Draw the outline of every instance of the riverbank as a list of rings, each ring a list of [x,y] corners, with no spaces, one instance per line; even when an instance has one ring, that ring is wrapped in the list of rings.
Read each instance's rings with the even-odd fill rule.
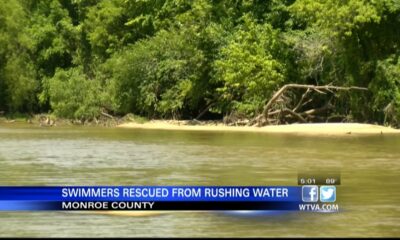
[[[34,126],[48,127],[67,126],[93,126],[114,127],[120,124],[128,122],[135,122],[139,123],[147,121],[146,119],[135,115],[129,114],[123,117],[115,117],[108,114],[108,117],[104,116],[90,120],[83,120],[63,118],[58,118],[50,114],[39,114],[31,116],[29,115],[10,116],[4,117],[6,116],[0,116],[0,123],[11,124],[30,124]]]
[[[278,133],[320,135],[339,135],[378,134],[400,134],[400,130],[389,127],[371,124],[351,123],[317,123],[299,124],[277,125],[261,127],[239,126],[227,126],[220,122],[208,122],[176,121],[152,120],[144,123],[138,123],[132,122],[120,124],[116,127],[125,128],[148,129],[171,130],[202,131],[226,131],[249,132]]]
[[[307,135],[354,135],[367,134],[371,135],[380,134],[400,134],[400,129],[396,129],[389,127],[379,125],[359,123],[314,123],[279,125],[274,125],[261,127],[247,126],[229,126],[220,121],[175,120],[150,120],[132,115],[127,115],[123,117],[119,118],[114,117],[110,118],[103,118],[93,121],[88,121],[82,122],[74,120],[64,119],[58,119],[54,120],[50,117],[45,115],[37,115],[32,118],[20,118],[14,119],[0,118],[0,123],[13,124],[23,124],[27,123],[44,127],[53,127],[71,125],[99,126],[108,127],[144,129],[172,130],[195,131],[223,131],[246,132],[281,133]]]

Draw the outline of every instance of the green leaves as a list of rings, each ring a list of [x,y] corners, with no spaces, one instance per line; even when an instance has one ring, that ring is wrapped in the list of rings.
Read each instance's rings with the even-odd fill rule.
[[[57,69],[56,73],[53,78],[49,79],[48,87],[49,85],[48,93],[51,106],[57,116],[69,118],[82,119],[80,120],[92,119],[96,117],[109,105],[110,99],[108,95],[103,90],[103,86],[99,83],[101,82],[88,79],[86,77],[83,73],[81,68],[74,68],[67,70]]]
[[[210,108],[218,117],[235,112],[248,117],[255,115],[276,89],[286,83],[323,84],[370,86],[371,94],[340,94],[337,113],[352,114],[355,120],[369,119],[396,125],[399,118],[397,112],[400,104],[398,76],[400,47],[400,3],[395,0],[282,0],[234,0],[220,1],[198,0],[137,0],[133,1],[115,0],[76,0],[72,1],[52,0],[30,1],[10,0],[0,4],[0,111],[52,111],[60,116],[75,118],[92,118],[98,116],[102,110],[115,114],[133,113],[156,118],[192,118]],[[328,97],[321,96],[317,101],[329,101]]]
[[[370,82],[369,87],[374,95],[373,108],[377,111],[383,111],[385,116],[384,122],[397,126],[400,126],[400,57],[393,55],[388,58],[377,62],[377,69],[375,78]]]
[[[172,32],[160,31],[156,36],[150,39],[140,41],[130,47],[128,47],[110,59],[107,65],[113,69],[112,75],[113,81],[120,95],[118,97],[121,107],[120,111],[125,112],[129,111],[152,116],[158,115],[171,117],[172,116],[178,117],[182,109],[186,106],[188,100],[192,97],[192,86],[196,84],[202,74],[202,70],[204,58],[202,52],[197,49],[193,40],[179,32]]]
[[[221,95],[221,108],[228,108],[221,111],[238,111],[247,115],[251,115],[259,111],[265,101],[272,93],[285,79],[285,68],[284,63],[277,59],[280,46],[277,32],[268,24],[257,24],[249,18],[247,18],[244,25],[239,28],[231,35],[227,45],[222,48],[220,52],[220,58],[215,61],[216,81],[222,83],[223,87],[216,89]]]
[[[374,119],[382,122],[384,117],[383,109],[391,103],[395,103],[397,88],[391,79],[391,59],[400,53],[400,47],[398,43],[400,36],[400,29],[396,26],[400,25],[400,8],[396,1],[388,0],[381,1],[349,0],[344,1],[326,0],[311,1],[307,0],[299,0],[292,4],[289,8],[294,20],[294,26],[298,29],[295,34],[291,34],[295,39],[291,39],[294,49],[299,55],[297,62],[302,81],[317,83],[334,83],[338,85],[347,85],[370,86],[372,94],[361,96],[354,94],[343,106],[354,114],[355,120]]]
[[[354,30],[367,23],[379,23],[381,17],[380,16],[378,10],[374,4],[369,1],[361,0],[348,0],[344,1],[330,0],[299,0],[290,6],[290,10],[297,20],[304,23],[319,27],[327,31],[334,36],[351,36]]]
[[[11,112],[20,111],[30,111],[34,109],[35,97],[35,92],[38,86],[35,76],[36,75],[33,63],[30,61],[29,50],[29,36],[23,30],[26,25],[28,20],[23,8],[18,1],[6,1],[0,5],[0,110],[7,110]]]

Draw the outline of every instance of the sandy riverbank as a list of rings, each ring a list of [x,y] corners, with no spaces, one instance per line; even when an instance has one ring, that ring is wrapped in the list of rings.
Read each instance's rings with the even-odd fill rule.
[[[251,132],[280,133],[300,134],[321,135],[340,135],[363,134],[400,134],[400,130],[378,125],[355,123],[323,123],[301,124],[280,125],[274,126],[257,127],[243,126],[227,126],[220,123],[202,123],[194,124],[188,121],[175,121],[154,120],[144,123],[133,123],[135,122],[121,124],[116,127],[125,128],[149,129],[172,130],[206,131],[228,131]]]

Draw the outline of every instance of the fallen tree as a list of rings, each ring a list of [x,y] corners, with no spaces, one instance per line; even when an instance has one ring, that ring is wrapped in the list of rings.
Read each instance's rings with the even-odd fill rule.
[[[286,84],[279,89],[268,101],[265,105],[261,114],[257,115],[254,119],[250,120],[247,125],[254,125],[261,126],[273,124],[280,124],[290,122],[299,122],[303,123],[317,120],[323,120],[323,117],[319,116],[322,113],[335,108],[331,101],[334,97],[335,92],[340,91],[345,91],[356,90],[367,91],[367,88],[354,86],[346,87],[327,85],[321,86],[297,84]],[[314,101],[314,98],[310,95],[315,94],[328,95],[330,92],[332,96],[321,106],[305,109],[305,106]],[[296,89],[304,90],[296,103],[293,98],[294,97],[287,96],[287,94]],[[329,120],[329,117],[325,118]]]

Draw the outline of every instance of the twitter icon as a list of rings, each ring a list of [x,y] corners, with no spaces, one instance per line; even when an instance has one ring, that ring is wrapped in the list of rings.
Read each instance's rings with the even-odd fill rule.
[[[335,202],[336,200],[336,187],[334,186],[321,186],[320,189],[320,201],[323,202]]]

